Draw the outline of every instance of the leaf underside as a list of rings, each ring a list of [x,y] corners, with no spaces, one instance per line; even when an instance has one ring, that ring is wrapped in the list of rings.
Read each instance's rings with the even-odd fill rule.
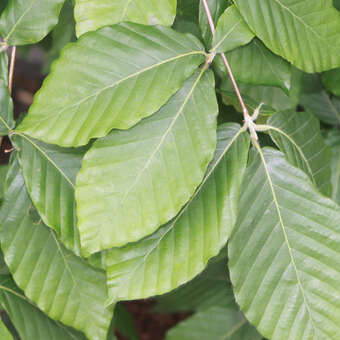
[[[69,252],[58,241],[53,231],[45,226],[39,221],[32,220],[36,213],[25,188],[24,179],[20,172],[17,158],[13,153],[12,165],[7,178],[7,189],[6,198],[0,211],[1,231],[1,246],[4,253],[5,260],[17,285],[24,291],[26,296],[34,302],[43,311],[50,317],[85,333],[90,339],[99,340],[105,340],[112,317],[112,309],[104,308],[106,297],[105,275],[102,271],[94,269],[83,260]]]
[[[339,322],[340,314],[339,288],[340,272],[340,208],[332,201],[319,194],[306,174],[288,163],[282,153],[270,148],[264,148],[262,155],[253,150],[250,163],[247,170],[240,200],[240,214],[229,244],[229,267],[236,300],[249,321],[267,338],[274,340],[314,340],[338,339],[340,332]]]

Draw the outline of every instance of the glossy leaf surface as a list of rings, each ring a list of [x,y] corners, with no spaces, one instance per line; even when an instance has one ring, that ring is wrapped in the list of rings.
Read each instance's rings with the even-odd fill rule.
[[[53,231],[45,226],[40,221],[35,219],[36,213],[25,188],[24,179],[20,172],[17,159],[13,158],[12,166],[8,175],[6,198],[2,206],[0,215],[1,229],[1,246],[4,253],[5,260],[17,285],[24,291],[26,296],[38,305],[38,307],[50,317],[85,333],[90,339],[99,340],[105,340],[112,316],[112,310],[104,307],[106,296],[105,275],[102,271],[94,269],[81,259],[66,250],[56,237]]]
[[[219,340],[258,340],[262,339],[254,327],[250,325],[241,312],[235,308],[230,308],[212,307],[205,311],[201,311],[177,325],[167,333],[166,340],[212,340],[210,339]]]
[[[235,3],[245,20],[258,37],[263,41],[265,45],[275,53],[290,61],[295,66],[307,72],[319,72],[328,70],[340,66],[340,61],[339,57],[340,49],[340,43],[339,39],[340,29],[340,14],[333,6],[332,0],[235,0]]]
[[[288,160],[295,166],[306,172],[317,186],[321,192],[330,197],[331,191],[330,177],[331,171],[331,161],[332,153],[330,149],[325,143],[322,137],[320,129],[320,123],[313,114],[305,112],[285,111],[274,115],[268,120],[268,125],[275,127],[280,130],[270,130],[271,137],[282,151],[286,154]]]
[[[125,129],[129,128],[145,117],[157,111],[181,86],[184,80],[190,76],[205,59],[205,53],[199,41],[192,36],[179,33],[165,27],[153,27],[126,23],[102,29],[88,34],[73,44],[69,44],[63,51],[36,97],[28,115],[19,127],[20,131],[45,142],[65,146],[78,146],[87,144],[91,138],[105,136],[114,128]]]
[[[109,294],[110,300],[123,299],[138,299],[165,293],[192,279],[204,269],[209,259],[217,255],[228,239],[233,227],[237,213],[239,191],[248,155],[249,139],[247,134],[240,134],[239,126],[235,124],[229,124],[219,127],[217,151],[214,159],[211,163],[205,179],[192,198],[177,217],[152,235],[138,242],[130,244],[122,248],[115,248],[107,252],[106,259]]]
[[[76,192],[77,210],[82,247],[91,253],[136,241],[148,235],[175,216],[191,196],[204,177],[207,167],[213,156],[216,145],[216,120],[218,109],[214,87],[214,77],[211,71],[206,72],[202,69],[185,82],[182,88],[161,108],[159,112],[128,131],[113,131],[106,137],[95,142],[84,158],[77,180]]]
[[[315,187],[305,173],[289,164],[282,153],[266,147],[263,151],[263,160],[258,152],[253,150],[245,178],[240,201],[240,214],[229,244],[229,267],[236,300],[249,321],[267,338],[274,340],[298,339],[303,340],[317,339],[322,340],[337,339],[340,329],[338,321],[340,316],[339,290],[340,268],[340,207],[317,192]]]
[[[61,240],[67,247],[78,255],[80,255],[80,248],[79,233],[77,228],[77,224],[74,193],[76,176],[81,166],[81,161],[88,148],[62,148],[54,145],[50,145],[31,138],[24,135],[16,135],[11,138],[18,152],[19,159],[27,190],[44,223],[56,231]]]
[[[0,34],[9,45],[24,45],[33,44],[43,39],[56,24],[57,24],[60,11],[65,0],[11,0],[8,3],[0,18]]]
[[[211,48],[217,52],[227,52],[232,50],[236,48],[249,43],[254,37],[253,33],[243,19],[238,10],[234,5],[232,5],[226,9],[219,19],[217,25],[215,34],[212,42],[213,48]]]
[[[115,24],[126,21],[149,25],[153,25],[160,24],[166,26],[171,26],[175,18],[177,2],[176,0],[94,0],[90,1],[86,0],[75,0],[76,5],[75,10],[75,17],[77,24],[77,35],[79,36],[89,31],[93,31],[99,28]]]

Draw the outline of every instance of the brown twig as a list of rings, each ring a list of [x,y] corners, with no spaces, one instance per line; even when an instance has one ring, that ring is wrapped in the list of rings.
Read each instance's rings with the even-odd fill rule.
[[[249,114],[245,104],[236,81],[233,75],[231,68],[227,59],[224,53],[220,53],[221,56],[224,64],[226,68],[233,85],[234,89],[239,101],[243,111],[244,120],[247,121],[249,118]],[[202,0],[205,10],[209,24],[212,35],[216,34],[215,33],[215,27],[211,13],[208,5],[207,0]]]
[[[16,46],[14,46],[12,47],[11,58],[10,64],[9,77],[9,83],[8,85],[10,94],[12,95],[13,84],[14,76],[14,72],[16,56]]]

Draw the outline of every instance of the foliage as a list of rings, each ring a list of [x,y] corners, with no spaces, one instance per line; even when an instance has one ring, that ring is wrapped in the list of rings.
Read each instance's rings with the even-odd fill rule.
[[[14,149],[9,164],[0,167],[0,304],[16,330],[6,322],[0,322],[0,339],[67,339],[114,340],[114,330],[133,340],[139,340],[131,318],[121,301],[156,297],[155,312],[193,312],[192,316],[169,331],[165,339],[178,340],[222,339],[241,340],[267,339],[272,340],[337,340],[340,336],[340,97],[340,2],[330,0],[131,0],[127,1],[107,0],[9,0],[0,4],[0,136],[9,136]],[[43,39],[47,57],[44,69],[49,73],[24,119],[14,120],[12,93],[13,66],[16,46],[40,43]]]

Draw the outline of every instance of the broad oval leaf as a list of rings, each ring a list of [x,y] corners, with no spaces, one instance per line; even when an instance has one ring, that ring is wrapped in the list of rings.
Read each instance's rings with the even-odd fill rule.
[[[331,70],[324,73],[323,72],[322,79],[323,83],[327,90],[337,96],[340,96],[340,68],[336,68],[338,69]]]
[[[76,148],[62,148],[55,145],[50,145],[31,138],[22,134],[12,136],[11,140],[18,152],[19,160],[27,190],[44,223],[55,230],[63,243],[77,255],[81,255],[79,233],[77,228],[77,224],[74,193],[76,176],[81,166],[81,161],[88,147]]]
[[[77,212],[82,248],[91,253],[136,241],[148,235],[175,216],[191,196],[202,180],[208,165],[213,156],[216,145],[216,122],[218,107],[214,90],[214,77],[212,72],[202,69],[185,82],[182,88],[161,108],[159,112],[128,131],[113,130],[108,136],[95,142],[85,156],[77,179],[76,190]]]
[[[171,26],[174,20],[176,13],[177,0],[100,0],[94,0],[90,1],[86,0],[75,0],[75,17],[77,24],[77,35],[79,36],[89,31],[93,31],[102,27],[126,21],[149,25],[153,25],[160,24],[166,26]]]
[[[110,302],[122,300],[138,299],[165,293],[192,279],[204,269],[209,259],[217,255],[226,243],[234,225],[237,214],[239,192],[248,156],[249,140],[248,134],[241,134],[240,127],[236,124],[227,124],[219,127],[217,149],[214,159],[211,163],[205,179],[192,198],[177,217],[152,235],[136,243],[133,243],[121,248],[113,248],[106,253],[107,282]]]
[[[266,48],[260,40],[255,39],[247,45],[237,48],[225,54],[233,71],[233,73],[236,79],[246,84],[272,86],[279,87],[288,94],[291,87],[292,70],[291,66],[287,61],[276,55]],[[215,64],[218,72],[221,76],[226,74],[226,70],[224,65],[220,56],[215,57]]]
[[[0,34],[4,39],[8,45],[22,45],[33,44],[43,39],[57,23],[61,8],[65,0],[10,0],[7,5],[0,18]]]
[[[275,53],[290,61],[295,66],[309,73],[325,71],[340,66],[340,43],[339,39],[340,31],[340,13],[333,7],[332,0],[235,0],[235,3],[245,20],[258,37],[263,41],[265,45]]]
[[[270,130],[270,135],[282,152],[284,152],[289,162],[306,172],[314,183],[323,194],[331,196],[331,185],[330,181],[331,173],[331,162],[332,154],[331,150],[326,144],[321,134],[319,120],[313,114],[306,112],[297,112],[289,110],[278,113],[272,116],[268,121],[268,125],[274,128]]]
[[[88,338],[96,340],[105,340],[106,336],[113,314],[112,308],[104,308],[106,297],[105,273],[89,265],[85,261],[66,250],[56,237],[53,231],[42,224],[40,220],[36,221],[32,219],[36,213],[25,188],[24,179],[20,172],[18,159],[13,154],[12,165],[7,180],[7,189],[5,201],[2,206],[0,214],[1,232],[1,246],[4,253],[5,260],[17,285],[24,291],[26,296],[50,317],[85,333]]]
[[[235,5],[232,5],[226,9],[219,19],[218,22],[212,44],[213,46],[212,50],[219,52],[227,52],[232,50],[236,48],[249,43],[255,36],[247,24],[243,19]]]
[[[282,153],[270,148],[265,148],[260,154],[254,150],[247,170],[240,200],[240,213],[229,244],[229,269],[236,299],[247,318],[265,337],[274,340],[298,339],[303,340],[317,339],[322,340],[337,339],[340,331],[339,321],[340,315],[339,287],[340,273],[340,207],[317,192],[315,187],[305,173],[289,164]]]
[[[30,340],[34,339],[39,340],[86,340],[85,336],[79,332],[76,331],[50,319],[31,302],[28,300],[16,285],[10,275],[0,275],[0,300],[3,307],[9,315],[10,319],[22,340]],[[5,340],[0,334],[1,340]]]
[[[128,129],[143,118],[157,111],[181,86],[184,80],[190,76],[205,59],[205,53],[200,42],[192,36],[175,32],[171,28],[146,26],[129,23],[125,23],[106,28],[87,34],[75,43],[67,45],[35,98],[27,117],[19,126],[18,130],[45,142],[65,146],[78,146],[87,144],[91,138],[105,136],[112,128]]]
[[[165,340],[215,340],[261,340],[262,337],[250,323],[245,318],[242,313],[236,308],[216,307],[216,306],[204,311],[200,311],[184,321],[178,324],[167,333]]]

